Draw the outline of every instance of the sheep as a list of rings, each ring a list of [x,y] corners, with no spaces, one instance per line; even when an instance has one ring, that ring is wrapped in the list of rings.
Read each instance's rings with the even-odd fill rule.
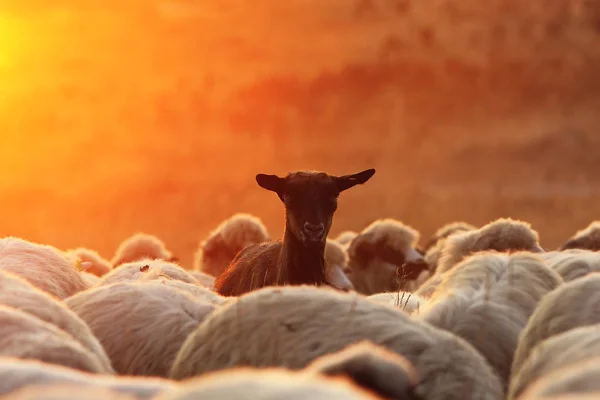
[[[212,289],[214,286],[215,277],[208,274],[200,271],[196,271],[192,270],[193,271],[187,271],[198,283],[207,288]]]
[[[252,400],[259,399],[270,400],[281,399],[298,400],[302,399],[319,400],[381,400],[376,395],[352,384],[349,380],[332,378],[299,372],[273,368],[259,370],[247,368],[238,368],[228,371],[211,373],[199,378],[193,379],[180,385],[175,391],[157,396],[154,400],[204,400],[221,399]]]
[[[585,361],[577,362],[565,367],[561,367],[550,373],[545,373],[543,377],[537,380],[524,391],[524,395],[519,398],[529,398],[536,399],[545,398],[550,396],[554,397],[559,395],[589,393],[592,392],[600,392],[600,357],[592,357]]]
[[[200,247],[195,254],[194,259],[194,270],[205,272],[213,276],[218,276],[224,271],[239,252],[246,247],[264,242],[270,240],[270,236],[264,224],[258,217],[245,213],[238,213],[224,221],[214,230],[209,234],[207,239],[201,242]]]
[[[85,348],[70,335],[57,327],[30,314],[4,305],[0,305],[0,357],[14,357],[26,359],[35,359],[49,363],[61,365],[88,372],[99,373],[114,373],[107,369],[93,353]]]
[[[337,236],[334,240],[340,244],[345,247],[349,246],[349,245],[356,236],[358,236],[358,233],[350,230],[346,230],[348,231],[344,231]]]
[[[112,268],[116,268],[122,264],[139,261],[147,259],[154,260],[161,260],[169,262],[177,262],[178,260],[167,248],[164,242],[154,235],[138,232],[121,243],[111,261]]]
[[[407,292],[387,292],[385,293],[380,293],[373,295],[367,296],[367,299],[380,303],[396,307],[409,314],[415,312],[420,312],[420,308],[424,304],[424,300],[415,294]]]
[[[189,273],[178,265],[161,260],[157,260],[143,259],[143,260],[122,264],[113,270],[108,274],[102,277],[98,285],[108,285],[121,282],[128,282],[144,280],[146,281],[160,278],[161,277],[167,277],[171,279],[176,279],[188,283],[197,283],[196,279]]]
[[[439,228],[426,244],[424,248],[424,258],[430,269],[430,271],[435,272],[439,263],[446,240],[451,235],[457,233],[471,231],[477,229],[475,226],[464,222],[453,222]]]
[[[527,325],[521,334],[514,357],[512,369],[512,374],[516,373],[528,357],[532,348],[544,340],[573,328],[600,323],[600,315],[597,311],[597,304],[600,300],[600,274],[593,273],[587,276],[565,283],[546,295],[540,302],[528,321]]]
[[[216,306],[221,305],[234,298],[229,298],[221,296],[213,291],[212,291],[201,285],[193,284],[184,282],[174,279],[170,279],[163,277],[158,278],[160,279],[153,280],[167,286],[169,286],[187,292],[195,297],[208,302]]]
[[[445,275],[446,274],[436,273],[432,275],[424,282],[414,291],[415,295],[416,295],[423,299],[429,299],[433,294],[439,285],[443,282]]]
[[[167,392],[174,389],[174,385],[172,381],[156,378],[124,377],[112,375],[101,375],[88,373],[62,366],[44,363],[36,360],[27,360],[8,357],[0,357],[0,395],[9,395],[20,389],[40,385],[67,384],[79,392],[89,389],[98,388],[107,388],[120,393],[130,394],[139,399],[150,399],[162,392]]]
[[[446,224],[439,228],[426,243],[422,250],[426,253],[434,246],[441,241],[445,240],[449,236],[455,233],[460,232],[472,231],[477,229],[474,225],[461,221],[455,221]]]
[[[407,284],[418,279],[420,275],[428,270],[428,266],[424,261],[423,257],[415,248],[419,238],[419,232],[397,220],[389,219],[375,220],[359,234],[351,243],[348,250],[350,272],[349,277],[357,292],[367,295],[407,289]]]
[[[340,292],[330,287],[296,286],[263,288],[244,295],[220,307],[190,334],[178,353],[170,373],[172,379],[179,380],[209,372],[244,366],[259,367],[281,367],[297,370],[305,367],[319,357],[342,350],[349,345],[365,340],[381,345],[403,356],[415,366],[420,378],[415,394],[428,399],[501,399],[503,395],[500,381],[480,354],[462,339],[417,320],[396,309],[370,301],[356,292]]]
[[[524,363],[518,368],[513,370],[507,400],[517,399],[534,381],[553,372],[580,362],[600,357],[600,324],[572,329],[544,340],[533,349]]]
[[[80,247],[75,249],[67,251],[67,253],[73,256],[77,259],[82,262],[87,262],[91,263],[91,267],[86,268],[86,272],[94,275],[99,277],[108,273],[111,269],[111,265],[109,261],[102,258],[96,251],[86,248]]]
[[[366,183],[375,173],[374,168],[354,174],[338,177],[321,172],[305,171],[293,172],[282,178],[275,175],[257,174],[256,179],[259,186],[266,190],[275,192],[284,204],[286,222],[283,239],[248,246],[237,255],[226,270],[216,278],[214,288],[219,294],[227,296],[237,296],[267,286],[296,285],[308,284],[315,285],[324,285],[328,283],[325,273],[324,250],[327,236],[330,229],[340,193],[357,185]]]
[[[203,319],[213,311],[215,305],[185,291],[159,281],[127,282],[98,287],[78,294],[66,300],[66,304],[85,321],[105,348],[115,370],[120,374],[138,375],[163,377],[167,375],[172,362],[181,344]]]
[[[585,228],[576,232],[572,237],[559,247],[559,250],[576,249],[581,249],[593,251],[600,251],[600,221],[593,221]]]
[[[547,267],[541,258],[531,253],[515,253],[511,255],[488,252],[468,257],[448,272],[429,301],[421,307],[419,317],[431,324],[454,334],[466,340],[484,356],[497,373],[505,387],[507,387],[513,358],[520,334],[541,298],[562,284],[562,280],[558,274]]]
[[[325,272],[327,281],[333,286],[342,290],[351,290],[354,288],[346,274],[348,261],[348,257],[342,245],[331,239],[326,239],[325,252],[324,250],[325,267],[326,271]]]
[[[38,289],[20,277],[4,272],[0,272],[0,304],[25,312],[55,326],[70,335],[89,351],[95,355],[106,371],[113,371],[111,364],[103,348],[88,326],[71,310],[50,295]]]
[[[59,299],[64,299],[89,287],[86,283],[76,267],[77,260],[71,258],[65,253],[51,246],[38,244],[14,237],[0,238],[0,270],[18,275],[30,282],[35,286]]]
[[[384,348],[367,341],[363,341],[350,346],[339,352],[326,355],[317,359],[307,366],[305,371],[334,377],[339,376],[350,378],[355,384],[375,393],[383,398],[396,399],[406,399],[417,398],[414,392],[418,382],[418,377],[416,371],[411,363],[403,357]]]
[[[467,256],[479,252],[491,250],[502,252],[526,251],[540,253],[545,252],[538,242],[538,234],[528,223],[511,219],[500,218],[478,229],[456,233],[447,237],[438,266],[437,272],[442,273],[447,271],[457,264]]]
[[[134,396],[122,393],[106,388],[93,388],[83,391],[77,390],[81,387],[65,384],[39,385],[31,387],[26,387],[9,394],[10,395],[0,397],[0,399],[13,400],[110,400],[137,400]]]
[[[569,282],[594,272],[600,272],[600,253],[594,251],[575,249],[571,249],[560,252],[549,252],[545,258],[547,264],[558,273],[562,276],[565,281]]]
[[[84,271],[80,271],[80,274],[82,278],[88,287],[91,287],[96,285],[100,283],[101,279],[97,276],[86,272]]]

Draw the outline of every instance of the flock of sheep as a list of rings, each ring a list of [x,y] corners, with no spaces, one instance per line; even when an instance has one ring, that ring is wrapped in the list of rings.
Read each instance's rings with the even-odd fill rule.
[[[0,238],[0,400],[143,399],[171,400],[214,399],[486,400],[583,399],[600,398],[600,258],[600,222],[595,222],[577,233],[557,250],[543,249],[537,232],[526,222],[501,218],[481,227],[458,221],[442,227],[422,246],[419,231],[393,218],[378,220],[358,232],[345,232],[333,239],[328,237],[339,193],[370,180],[374,169],[340,177],[316,172],[294,172],[285,177],[258,174],[258,185],[278,195],[287,211],[283,239],[274,241],[258,217],[238,213],[217,226],[200,244],[192,266],[182,266],[160,238],[139,232],[123,242],[109,261],[90,249],[63,250],[13,237]]]

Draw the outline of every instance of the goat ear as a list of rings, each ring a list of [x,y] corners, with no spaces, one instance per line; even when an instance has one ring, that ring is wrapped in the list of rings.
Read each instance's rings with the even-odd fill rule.
[[[256,180],[259,186],[267,190],[272,191],[276,193],[281,197],[283,192],[284,184],[284,179],[279,177],[276,175],[256,174]]]
[[[375,173],[375,169],[369,169],[358,173],[350,175],[346,175],[334,178],[335,183],[339,191],[340,192],[344,191],[353,187],[358,184],[363,184],[369,180]]]

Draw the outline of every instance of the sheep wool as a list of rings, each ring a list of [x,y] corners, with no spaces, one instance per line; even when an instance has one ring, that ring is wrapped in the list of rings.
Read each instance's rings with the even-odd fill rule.
[[[304,286],[288,286],[283,288],[268,287],[244,295],[220,307],[191,333],[179,351],[170,374],[171,378],[179,380],[210,372],[236,367],[283,367],[297,370],[303,368],[319,357],[342,350],[352,344],[366,340],[403,356],[413,364],[422,380],[416,390],[418,395],[428,399],[464,399],[466,394],[479,399],[501,399],[503,395],[499,380],[485,360],[464,340],[417,320],[394,308],[371,301],[354,292],[346,293],[324,287]]]

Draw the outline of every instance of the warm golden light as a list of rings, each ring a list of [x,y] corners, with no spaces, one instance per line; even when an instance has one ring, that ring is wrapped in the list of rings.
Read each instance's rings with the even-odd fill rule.
[[[13,66],[16,61],[16,57],[18,57],[19,48],[20,44],[24,39],[22,32],[19,32],[19,28],[18,23],[9,15],[0,14],[0,70],[6,68]]]

